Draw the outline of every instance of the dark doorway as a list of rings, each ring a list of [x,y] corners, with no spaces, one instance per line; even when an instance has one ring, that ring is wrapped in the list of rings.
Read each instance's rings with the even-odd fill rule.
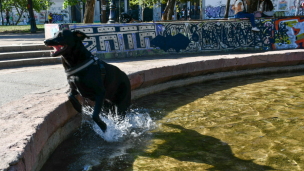
[[[153,21],[153,9],[149,8],[145,8],[144,12],[143,21],[146,22]]]

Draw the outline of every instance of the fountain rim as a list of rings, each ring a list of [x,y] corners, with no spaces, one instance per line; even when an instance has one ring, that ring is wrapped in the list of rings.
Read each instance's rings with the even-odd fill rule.
[[[203,58],[195,61],[180,61],[179,63],[169,64],[163,67],[153,67],[148,69],[142,70],[128,74],[132,88],[132,100],[140,98],[147,95],[152,94],[172,88],[198,83],[220,79],[259,74],[281,72],[300,71],[304,71],[304,50],[295,50],[273,51],[255,54],[226,58],[220,57],[207,59]],[[48,158],[58,145],[81,126],[81,115],[77,115],[77,113],[68,101],[65,92],[67,87],[59,93],[56,93],[50,98],[59,100],[50,111],[45,111],[43,117],[29,136],[23,149],[17,149],[20,151],[13,159],[7,160],[0,166],[0,170],[40,170]],[[38,113],[41,110],[37,109]]]

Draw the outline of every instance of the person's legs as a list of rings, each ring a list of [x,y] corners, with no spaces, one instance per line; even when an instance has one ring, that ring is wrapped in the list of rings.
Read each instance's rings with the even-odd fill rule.
[[[236,18],[249,18],[252,25],[252,27],[256,27],[254,17],[254,15],[249,13],[240,12],[236,14],[235,17]]]
[[[6,25],[10,25],[9,21],[9,17],[6,17]]]

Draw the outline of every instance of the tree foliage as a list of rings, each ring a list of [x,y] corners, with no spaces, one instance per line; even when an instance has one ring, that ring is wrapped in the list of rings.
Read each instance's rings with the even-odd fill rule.
[[[74,6],[75,5],[77,7],[77,4],[78,6],[81,2],[84,3],[87,1],[85,0],[64,0],[63,5],[63,9],[65,9],[69,6]],[[78,8],[77,8],[79,11],[82,9]]]
[[[24,14],[24,13],[28,12],[27,6],[28,2],[28,0],[2,0],[2,3],[3,9],[8,9],[11,13],[12,9],[16,9],[18,18],[16,21],[16,25],[18,24],[21,18]],[[39,12],[44,9],[49,9],[51,5],[55,4],[49,0],[32,0],[33,4],[33,9],[38,12]]]
[[[144,8],[153,8],[154,4],[156,4],[160,1],[158,0],[131,0],[129,1],[130,5],[130,6],[139,5]]]

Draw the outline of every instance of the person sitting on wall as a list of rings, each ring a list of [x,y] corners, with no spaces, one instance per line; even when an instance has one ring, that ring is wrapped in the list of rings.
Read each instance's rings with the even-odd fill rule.
[[[246,1],[246,4],[244,3],[245,1],[241,0],[235,0],[235,1],[232,6],[232,10],[236,11],[235,12],[235,18],[249,18],[252,25],[252,31],[261,31],[256,27],[255,22],[254,15],[246,12],[246,7],[248,3],[249,6],[249,1],[247,0]]]
[[[258,9],[261,13],[263,18],[264,17],[273,17],[274,12],[273,9],[274,9],[273,4],[271,1],[272,0],[260,0],[259,2],[260,6],[259,4],[259,9]]]

